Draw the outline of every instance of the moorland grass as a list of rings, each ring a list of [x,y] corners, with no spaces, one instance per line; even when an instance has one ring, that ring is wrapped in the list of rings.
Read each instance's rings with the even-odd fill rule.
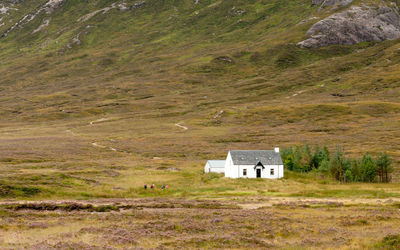
[[[376,43],[363,43],[353,46],[334,46],[316,49],[303,49],[293,45],[305,37],[305,32],[314,21],[298,24],[311,16],[322,17],[330,15],[329,9],[320,12],[306,0],[286,1],[201,1],[197,6],[190,0],[160,2],[151,0],[140,8],[126,12],[115,9],[82,22],[76,21],[82,16],[109,5],[109,1],[93,1],[89,3],[70,1],[51,14],[51,23],[40,35],[31,33],[47,16],[43,13],[32,23],[14,31],[0,42],[0,75],[0,116],[0,181],[10,190],[1,198],[71,198],[171,196],[217,197],[265,195],[270,196],[362,197],[397,197],[398,187],[392,184],[355,186],[339,184],[319,177],[301,176],[288,172],[288,178],[280,181],[227,180],[221,177],[202,175],[201,170],[207,159],[224,159],[229,149],[267,149],[276,146],[287,147],[301,144],[326,145],[331,149],[341,146],[352,158],[367,152],[389,152],[397,169],[400,159],[398,139],[399,124],[398,40]],[[142,188],[145,183],[169,184],[171,189],[164,192],[144,193]],[[25,1],[17,8],[24,12],[29,12],[44,2]],[[13,11],[5,20],[16,19],[21,14]],[[71,43],[78,33],[81,45]],[[177,123],[187,125],[188,131],[177,127]]]

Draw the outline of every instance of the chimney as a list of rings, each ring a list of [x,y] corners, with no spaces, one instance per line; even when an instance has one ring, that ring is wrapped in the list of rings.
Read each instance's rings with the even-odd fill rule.
[[[274,153],[279,153],[280,152],[280,148],[279,147],[275,147],[274,151],[276,152]]]

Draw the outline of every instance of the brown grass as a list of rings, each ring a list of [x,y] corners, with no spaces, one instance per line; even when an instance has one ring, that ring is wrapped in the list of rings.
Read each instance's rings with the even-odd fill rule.
[[[141,248],[236,248],[276,248],[280,249],[295,248],[365,248],[372,247],[387,235],[395,235],[400,233],[397,226],[400,222],[396,207],[389,204],[374,205],[338,206],[311,201],[307,207],[300,201],[295,201],[289,205],[281,205],[273,207],[264,207],[257,209],[239,209],[235,208],[217,209],[213,206],[199,208],[197,204],[220,204],[214,202],[210,203],[179,200],[167,200],[161,201],[139,200],[134,202],[138,206],[115,212],[100,213],[78,212],[49,212],[26,210],[15,211],[0,209],[2,221],[0,228],[1,235],[0,244],[1,248],[94,248],[111,247],[121,249],[130,247]],[[167,204],[174,204],[182,208],[172,208]]]

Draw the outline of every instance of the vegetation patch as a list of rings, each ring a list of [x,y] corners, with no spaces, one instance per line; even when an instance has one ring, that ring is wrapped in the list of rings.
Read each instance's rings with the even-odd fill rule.
[[[39,187],[20,186],[16,186],[5,184],[0,184],[0,198],[13,197],[19,197],[17,196],[24,197],[31,197],[36,195],[42,192],[42,189],[38,188]]]
[[[52,203],[25,203],[21,204],[7,205],[4,207],[11,210],[25,210],[48,211],[53,211],[58,210],[70,212],[73,211],[81,211],[98,212],[102,212],[119,211],[120,207],[112,205],[105,205],[95,206],[91,204],[73,203],[60,204]]]
[[[384,237],[376,246],[377,248],[382,249],[399,249],[400,247],[400,235],[398,234],[392,234]]]
[[[339,147],[332,155],[326,146],[324,147],[315,146],[313,151],[309,145],[286,148],[282,152],[282,159],[287,169],[297,172],[309,172],[314,171],[326,176],[331,176],[341,182],[391,182],[391,174],[394,170],[392,164],[392,160],[387,153],[381,153],[374,159],[370,154],[365,154],[362,158],[358,159],[347,158],[344,153]]]

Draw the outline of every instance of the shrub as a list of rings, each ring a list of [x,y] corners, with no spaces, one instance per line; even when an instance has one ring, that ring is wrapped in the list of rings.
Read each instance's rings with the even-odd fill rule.
[[[377,246],[379,249],[400,249],[400,235],[398,234],[396,235],[388,235],[385,237],[383,239]]]

